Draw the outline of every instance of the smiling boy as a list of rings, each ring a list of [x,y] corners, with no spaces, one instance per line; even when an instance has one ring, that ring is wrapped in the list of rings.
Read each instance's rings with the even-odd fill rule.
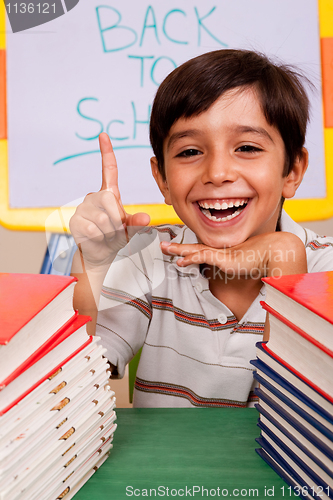
[[[88,195],[71,220],[71,229],[80,249],[73,262],[73,272],[79,279],[75,294],[75,305],[81,313],[91,314],[96,322],[99,297],[102,288],[96,331],[102,338],[115,372],[122,376],[126,365],[139,349],[143,347],[135,385],[134,402],[135,406],[246,406],[251,401],[252,371],[249,361],[255,357],[255,343],[263,337],[265,314],[259,305],[266,292],[259,278],[265,276],[333,270],[332,239],[322,239],[294,223],[282,210],[283,199],[293,197],[304,176],[308,157],[304,144],[308,113],[308,98],[296,73],[285,67],[273,64],[265,57],[250,51],[222,50],[205,54],[187,62],[170,74],[158,89],[151,113],[150,136],[155,156],[151,161],[153,175],[167,203],[172,206],[185,225],[148,228],[133,236],[139,228],[149,223],[147,214],[127,215],[123,208],[117,182],[117,166],[109,139],[104,133],[100,136],[103,170],[102,191]],[[320,250],[312,250],[314,238]]]

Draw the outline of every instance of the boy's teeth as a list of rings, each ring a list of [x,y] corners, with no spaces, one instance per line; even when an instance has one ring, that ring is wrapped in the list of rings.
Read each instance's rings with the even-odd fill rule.
[[[232,219],[241,213],[242,212],[238,210],[231,215],[230,215],[226,217],[218,218],[214,216],[213,217],[208,209],[201,209],[202,213],[209,219],[213,221],[223,221],[221,222],[227,221]]]
[[[243,206],[246,202],[247,204],[247,200],[238,200],[235,202],[228,202],[230,203],[225,202],[219,203],[217,202],[213,203],[203,202],[199,202],[199,205],[201,208],[208,209],[224,210],[228,208]]]
[[[241,212],[248,202],[248,199],[237,199],[234,201],[226,202],[228,201],[214,202],[202,201],[198,202],[200,208],[202,212],[209,220],[221,222],[228,221],[238,216]],[[233,212],[229,209],[235,209],[235,212],[231,213]],[[221,216],[224,212],[225,216]]]

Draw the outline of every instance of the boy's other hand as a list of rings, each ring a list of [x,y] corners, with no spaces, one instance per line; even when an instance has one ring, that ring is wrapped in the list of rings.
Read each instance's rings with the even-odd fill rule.
[[[129,214],[125,211],[122,203],[118,185],[118,170],[115,156],[110,139],[106,132],[99,135],[99,141],[102,159],[102,185],[100,191],[88,194],[79,206],[70,221],[70,229],[72,234],[84,260],[85,267],[94,267],[102,265],[110,265],[119,250],[126,245],[131,237],[141,228],[149,224],[150,218],[148,214],[144,213]]]
[[[229,248],[217,249],[201,244],[181,244],[162,242],[161,249],[164,254],[180,256],[181,258],[177,260],[177,266],[184,267],[193,264],[206,264],[220,269],[224,275],[230,279],[243,277],[256,279],[268,276],[278,276],[290,274],[299,274],[307,272],[306,254],[304,245],[298,237],[290,233],[283,232],[261,234],[252,237],[241,244]]]

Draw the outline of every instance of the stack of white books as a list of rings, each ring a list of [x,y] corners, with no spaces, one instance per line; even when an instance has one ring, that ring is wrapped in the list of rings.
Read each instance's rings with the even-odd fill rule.
[[[76,281],[72,278],[46,275],[0,274],[0,301],[2,305],[0,316],[0,500],[41,500],[70,499],[108,457],[116,427],[115,398],[109,384],[110,371],[107,360],[103,355],[105,350],[99,343],[99,338],[86,335],[86,324],[89,318],[74,313],[72,306],[73,289]]]

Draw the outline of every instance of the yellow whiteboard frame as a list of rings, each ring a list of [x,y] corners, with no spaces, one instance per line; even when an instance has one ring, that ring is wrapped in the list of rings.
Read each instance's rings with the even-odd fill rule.
[[[38,231],[69,232],[69,219],[73,214],[76,207],[62,207],[58,209],[54,207],[38,208],[26,208],[12,209],[9,205],[8,145],[7,138],[0,138],[0,224],[9,229]],[[326,178],[326,198],[304,199],[286,200],[285,207],[292,218],[297,221],[305,221],[326,219],[333,216],[333,127],[324,128],[325,164]],[[128,205],[124,208],[131,214],[139,211],[146,212],[151,216],[151,224],[156,225],[166,223],[176,224],[181,222],[171,206],[160,204],[152,204],[148,205]],[[319,12],[320,40],[333,37],[333,0],[318,0]],[[0,51],[6,51],[6,14],[4,6],[1,1],[0,12]]]

